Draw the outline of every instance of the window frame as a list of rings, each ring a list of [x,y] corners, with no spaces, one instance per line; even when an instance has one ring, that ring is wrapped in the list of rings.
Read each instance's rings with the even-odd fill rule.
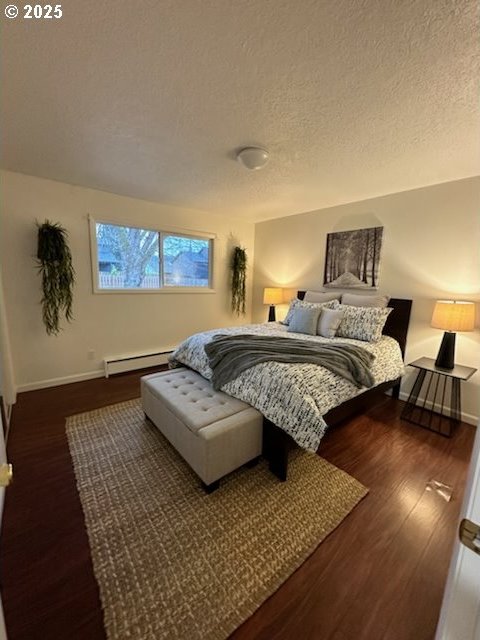
[[[89,224],[90,250],[93,294],[154,294],[201,293],[208,294],[215,293],[214,282],[214,267],[216,234],[194,230],[189,230],[164,226],[160,228],[149,225],[132,224],[122,220],[110,220],[106,218],[98,218],[88,215]],[[98,249],[96,230],[97,224],[125,227],[153,231],[159,234],[159,251],[160,271],[159,275],[162,286],[158,288],[99,288]],[[208,287],[197,286],[193,287],[164,285],[163,254],[163,240],[164,236],[184,237],[199,240],[209,240],[209,262],[208,277],[209,283]]]

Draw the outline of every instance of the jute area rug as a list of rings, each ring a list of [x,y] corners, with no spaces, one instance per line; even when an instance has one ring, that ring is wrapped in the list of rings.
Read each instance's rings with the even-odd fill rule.
[[[368,491],[356,480],[316,455],[300,452],[292,457],[288,481],[282,484],[271,474],[263,461],[254,469],[243,468],[224,479],[219,489],[209,496],[204,492],[197,477],[153,425],[145,419],[138,399],[67,418],[67,434],[88,533],[94,570],[99,586],[108,640],[224,640],[268,598],[342,521]]]

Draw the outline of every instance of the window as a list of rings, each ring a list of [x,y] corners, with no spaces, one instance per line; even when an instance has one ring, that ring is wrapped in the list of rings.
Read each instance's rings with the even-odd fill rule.
[[[198,236],[92,221],[91,226],[94,291],[136,291],[186,289],[209,290],[212,285],[212,258],[213,240],[211,236]]]
[[[183,236],[162,234],[163,278],[163,286],[209,287],[210,259],[210,240]]]

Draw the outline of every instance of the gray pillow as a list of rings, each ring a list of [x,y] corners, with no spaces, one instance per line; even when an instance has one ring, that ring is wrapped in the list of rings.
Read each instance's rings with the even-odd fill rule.
[[[382,295],[360,295],[356,294],[344,293],[342,296],[341,303],[345,305],[355,306],[360,307],[378,307],[383,308],[387,307],[390,297]]]
[[[344,311],[324,308],[321,312],[317,325],[317,334],[327,338],[333,338],[337,331],[344,315]]]
[[[340,294],[329,292],[320,292],[307,290],[305,294],[304,301],[314,303],[320,303],[327,302],[332,300],[336,300],[340,301]]]
[[[291,317],[296,309],[300,308],[315,309],[321,310],[323,308],[335,308],[339,306],[338,300],[333,300],[328,302],[320,303],[315,303],[305,302],[299,299],[295,299],[291,301],[289,309],[285,318],[283,321],[283,324],[288,325],[290,321]]]
[[[318,321],[321,311],[320,309],[299,308],[294,311],[291,317],[287,331],[290,332],[307,334],[312,335],[316,335]]]

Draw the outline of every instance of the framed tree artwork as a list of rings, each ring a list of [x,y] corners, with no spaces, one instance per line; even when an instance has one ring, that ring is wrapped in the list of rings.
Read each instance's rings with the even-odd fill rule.
[[[335,288],[375,289],[378,285],[380,256],[382,243],[383,227],[368,228],[327,234],[327,241],[324,274],[324,286]]]

